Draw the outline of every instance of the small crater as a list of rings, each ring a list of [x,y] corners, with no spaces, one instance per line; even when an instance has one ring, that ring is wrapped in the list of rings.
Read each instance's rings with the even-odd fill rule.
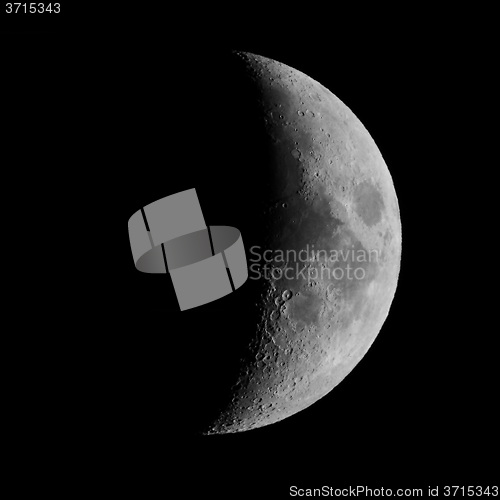
[[[279,312],[275,310],[273,310],[269,316],[271,321],[276,321],[279,317]]]

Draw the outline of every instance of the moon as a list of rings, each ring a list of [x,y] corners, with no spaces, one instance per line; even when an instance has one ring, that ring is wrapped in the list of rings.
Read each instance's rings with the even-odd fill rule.
[[[400,267],[401,227],[398,203],[391,175],[372,137],[351,110],[323,85],[301,72],[275,60],[248,53],[213,53],[177,61],[165,82],[165,72],[140,76],[145,86],[136,113],[120,99],[116,107],[124,127],[120,136],[137,149],[127,150],[127,162],[142,166],[119,190],[135,198],[130,201],[131,212],[168,194],[196,188],[207,224],[233,226],[241,232],[248,265],[248,278],[244,285],[222,299],[182,312],[176,311],[177,302],[166,275],[143,275],[132,266],[120,296],[127,305],[127,330],[141,333],[123,340],[123,402],[133,401],[143,414],[166,421],[179,432],[210,435],[242,432],[276,423],[304,410],[336,387],[364,356],[383,326],[395,294]],[[175,124],[167,137],[161,125],[168,120]]]
[[[248,251],[249,276],[259,280],[259,294],[254,332],[231,390],[231,398],[204,430],[205,434],[242,432],[278,422],[306,408],[330,392],[359,362],[372,344],[386,319],[396,290],[401,256],[401,226],[397,199],[391,175],[372,137],[352,111],[324,86],[301,72],[277,61],[249,53],[235,53],[256,98],[268,145],[266,169],[269,188],[260,192],[260,219],[266,223]]]

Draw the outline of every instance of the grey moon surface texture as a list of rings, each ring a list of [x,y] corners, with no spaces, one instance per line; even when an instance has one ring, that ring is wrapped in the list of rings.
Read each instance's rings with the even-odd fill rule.
[[[204,434],[231,433],[245,431],[278,422],[306,408],[329,393],[349,374],[370,348],[388,315],[398,281],[401,251],[401,225],[397,198],[392,179],[381,153],[366,128],[347,106],[329,90],[305,74],[277,61],[247,53],[236,53],[259,97],[259,104],[270,145],[268,167],[274,196],[256,193],[263,198],[262,213],[268,224],[260,249],[246,247],[250,276],[262,273],[257,320],[250,348],[251,356],[246,358],[231,389],[231,398],[205,429]],[[246,232],[241,232],[246,243]]]

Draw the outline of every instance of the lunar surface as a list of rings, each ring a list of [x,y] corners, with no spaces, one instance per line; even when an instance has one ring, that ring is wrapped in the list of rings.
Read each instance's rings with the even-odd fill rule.
[[[401,252],[401,228],[397,197],[389,171],[374,141],[360,121],[333,93],[303,73],[276,61],[246,53],[237,53],[236,57],[244,67],[249,83],[255,90],[268,142],[266,172],[270,179],[269,188],[255,194],[259,199],[260,218],[267,226],[260,228],[261,238],[243,237],[246,244],[250,278],[259,279],[256,322],[231,390],[231,397],[205,429],[206,434],[230,433],[249,430],[277,422],[302,410],[327,394],[356,366],[374,341],[386,318],[396,290]]]
[[[155,59],[144,63],[144,71],[133,70],[139,77],[115,105],[123,127],[118,135],[130,148],[123,163],[140,166],[116,189],[131,198],[130,213],[167,194],[195,188],[209,224],[237,227],[241,232],[248,265],[248,278],[244,285],[222,299],[180,313],[169,276],[138,273],[132,265],[124,287],[123,302],[128,301],[126,333],[118,340],[123,413],[141,414],[148,422],[156,418],[161,429],[167,424],[177,432],[215,434],[242,432],[275,423],[302,411],[334,389],[361,360],[377,336],[389,312],[397,285],[401,248],[401,229],[397,198],[390,173],[373,139],[357,117],[329,90],[305,74],[280,62],[247,53],[208,53],[170,62],[171,72],[160,71]],[[131,76],[127,62],[116,88]],[[138,95],[135,112],[129,95]],[[329,396],[334,406],[335,391]],[[145,73],[156,67],[159,73]]]

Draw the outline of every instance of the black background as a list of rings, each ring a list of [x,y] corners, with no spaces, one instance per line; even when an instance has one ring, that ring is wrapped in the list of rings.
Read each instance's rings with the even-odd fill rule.
[[[40,231],[29,276],[35,283],[27,302],[38,326],[34,332],[24,311],[12,355],[16,367],[11,378],[24,431],[41,457],[54,453],[64,462],[79,459],[63,473],[74,487],[97,478],[105,480],[110,490],[135,487],[139,493],[151,487],[236,498],[247,495],[287,497],[289,485],[305,487],[364,485],[375,487],[425,487],[440,484],[492,484],[498,444],[496,399],[497,375],[491,346],[494,329],[485,325],[478,258],[463,250],[470,242],[461,172],[466,158],[450,160],[450,144],[461,139],[449,130],[461,92],[456,84],[476,66],[468,57],[468,39],[443,16],[405,12],[342,12],[309,5],[310,14],[280,13],[276,17],[251,9],[181,13],[170,10],[154,13],[138,7],[117,12],[65,11],[58,22],[12,21],[4,32],[4,72],[9,83],[6,145],[11,146],[5,198],[10,208],[29,195],[30,202],[16,213]],[[359,365],[333,392],[304,411],[277,424],[242,434],[210,437],[190,435],[187,399],[203,404],[210,398],[195,383],[209,387],[210,373],[197,374],[196,353],[217,321],[241,322],[219,304],[211,309],[206,330],[193,333],[183,316],[159,303],[176,304],[171,287],[135,273],[129,253],[126,221],[140,206],[183,188],[196,187],[209,223],[240,226],[239,221],[220,220],[220,207],[205,202],[216,187],[246,183],[239,169],[231,180],[218,178],[216,163],[231,150],[231,102],[221,102],[223,79],[213,68],[219,53],[225,49],[242,49],[279,60],[315,78],[347,104],[369,130],[390,169],[399,200],[403,230],[403,249],[399,285],[390,313],[379,336]],[[151,312],[138,317],[135,308],[157,298]],[[153,177],[158,168],[168,168],[167,181]],[[139,291],[150,287],[163,292],[140,297]],[[47,247],[52,240],[61,242],[57,253]],[[163,368],[162,359],[170,360],[176,370]],[[163,322],[164,330],[149,328]]]

